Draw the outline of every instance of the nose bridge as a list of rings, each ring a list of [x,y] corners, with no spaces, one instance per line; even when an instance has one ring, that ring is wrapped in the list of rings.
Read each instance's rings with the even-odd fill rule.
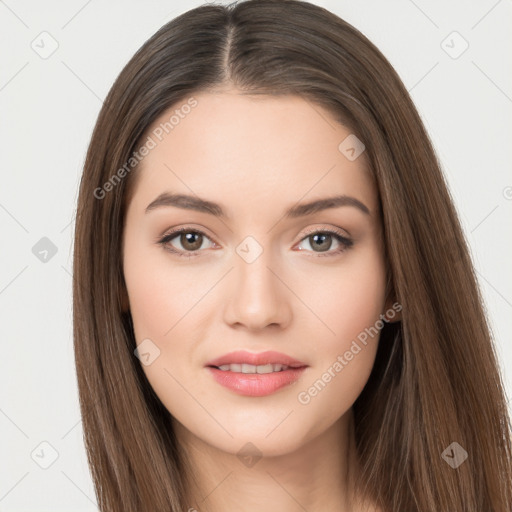
[[[236,249],[233,277],[235,281],[233,286],[229,309],[229,320],[233,323],[240,323],[254,329],[262,328],[270,324],[281,324],[288,320],[290,311],[286,293],[286,288],[275,274],[279,275],[279,267],[276,263],[273,251],[252,237],[247,237]]]

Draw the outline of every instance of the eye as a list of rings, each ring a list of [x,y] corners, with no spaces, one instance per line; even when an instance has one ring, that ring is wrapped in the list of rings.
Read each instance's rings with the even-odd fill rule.
[[[183,227],[172,231],[158,241],[166,250],[180,257],[192,258],[199,255],[200,250],[207,248],[202,245],[207,240],[211,240],[205,233],[200,230],[187,227]],[[316,229],[308,232],[301,242],[306,241],[309,245],[310,251],[321,257],[338,255],[353,246],[353,241],[343,235],[341,231],[331,230],[333,229],[320,230]],[[170,242],[176,239],[181,246],[177,248]],[[337,249],[330,251],[333,244],[333,238],[338,247]],[[299,247],[300,252],[305,250],[299,246]]]
[[[318,229],[308,233],[300,242],[306,241],[309,245],[313,252],[317,253],[316,255],[321,257],[328,256],[334,256],[339,254],[352,247],[354,242],[350,239],[346,237],[339,231],[329,229],[327,230],[318,230]],[[329,251],[333,244],[333,238],[338,245],[338,248],[332,251]],[[299,247],[299,250],[305,250]]]
[[[204,249],[203,244],[204,241],[209,239],[206,234],[199,230],[185,227],[174,230],[167,234],[157,242],[160,244],[167,250],[181,257],[195,257],[200,249]],[[182,248],[175,249],[170,242],[175,239],[181,244]]]

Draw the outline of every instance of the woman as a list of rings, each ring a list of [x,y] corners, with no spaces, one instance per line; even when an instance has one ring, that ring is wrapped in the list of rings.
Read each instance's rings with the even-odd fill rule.
[[[510,424],[500,375],[468,249],[435,153],[411,99],[393,68],[372,43],[350,25],[323,8],[301,1],[250,0],[229,6],[207,5],[191,10],[165,25],[144,44],[122,71],[104,102],[88,151],[78,199],[74,262],[74,333],[77,370],[86,446],[101,511],[182,510],[251,510],[483,511],[510,512],[512,503]]]

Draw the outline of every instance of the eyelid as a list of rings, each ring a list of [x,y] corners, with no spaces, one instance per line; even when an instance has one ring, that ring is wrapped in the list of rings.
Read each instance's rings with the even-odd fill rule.
[[[299,241],[301,241],[306,237],[312,234],[319,232],[333,232],[347,239],[351,238],[350,234],[347,230],[334,226],[320,225],[320,227],[316,226],[312,228],[307,228],[305,232],[303,232]]]
[[[321,252],[305,251],[314,257],[331,256],[336,256],[353,246],[354,242],[349,233],[336,226],[318,226],[312,227],[301,233],[300,237],[293,247],[302,242],[312,235],[318,233],[327,234],[334,237],[343,248],[332,251]],[[168,243],[182,233],[193,232],[201,235],[207,238],[215,245],[220,246],[212,237],[201,228],[197,228],[190,225],[185,225],[175,228],[168,228],[163,235],[157,237],[156,243],[160,244],[168,251],[178,256],[191,257],[199,256],[205,250],[189,251],[185,251],[167,247]]]
[[[351,234],[345,229],[334,226],[321,225],[306,229],[300,236],[298,242],[302,241],[305,237],[318,232],[333,232],[345,238],[351,238]],[[183,226],[181,225],[175,228],[168,228],[160,235],[155,238],[157,242],[171,234],[176,235],[187,230],[199,233],[215,241],[213,236],[207,233],[204,228],[195,227],[187,224]]]
[[[179,224],[179,225],[166,228],[161,234],[157,236],[157,240],[158,240],[170,234],[175,234],[184,231],[184,230],[197,232],[209,237],[210,238],[214,238],[212,235],[208,234],[208,230],[199,225],[191,224]]]
[[[320,257],[335,258],[348,250],[354,246],[354,241],[350,235],[346,236],[339,227],[336,226],[322,227],[317,226],[312,228],[308,228],[305,233],[301,233],[301,237],[294,247],[299,244],[308,239],[308,237],[314,234],[327,234],[335,238],[338,243],[341,247],[335,250],[323,252],[303,251],[309,255],[307,257],[317,258]],[[349,231],[342,230],[346,233]]]
[[[201,228],[197,228],[189,225],[188,225],[167,229],[164,233],[156,238],[155,243],[162,245],[164,249],[179,256],[192,257],[198,256],[204,250],[194,251],[184,251],[177,249],[167,247],[167,244],[182,233],[195,232],[193,233],[199,234],[211,241],[215,245],[219,246],[219,244],[207,233]]]

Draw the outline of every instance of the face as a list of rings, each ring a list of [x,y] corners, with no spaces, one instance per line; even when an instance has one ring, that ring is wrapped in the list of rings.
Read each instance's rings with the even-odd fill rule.
[[[385,300],[385,268],[376,190],[365,166],[365,155],[350,150],[349,129],[337,123],[327,111],[296,96],[244,96],[232,90],[194,95],[194,108],[183,108],[166,135],[161,128],[180,104],[163,114],[147,132],[155,143],[142,162],[127,213],[123,237],[123,268],[136,340],[147,379],[181,431],[213,447],[233,454],[250,441],[265,455],[289,453],[330,429],[348,412],[369,378],[377,350],[378,336],[368,336],[368,329],[378,324],[388,306]],[[353,198],[320,209],[298,207],[336,195]],[[192,196],[179,202],[161,197],[165,194]],[[246,352],[221,361],[214,361],[237,350]],[[197,207],[198,199],[209,202]]]

